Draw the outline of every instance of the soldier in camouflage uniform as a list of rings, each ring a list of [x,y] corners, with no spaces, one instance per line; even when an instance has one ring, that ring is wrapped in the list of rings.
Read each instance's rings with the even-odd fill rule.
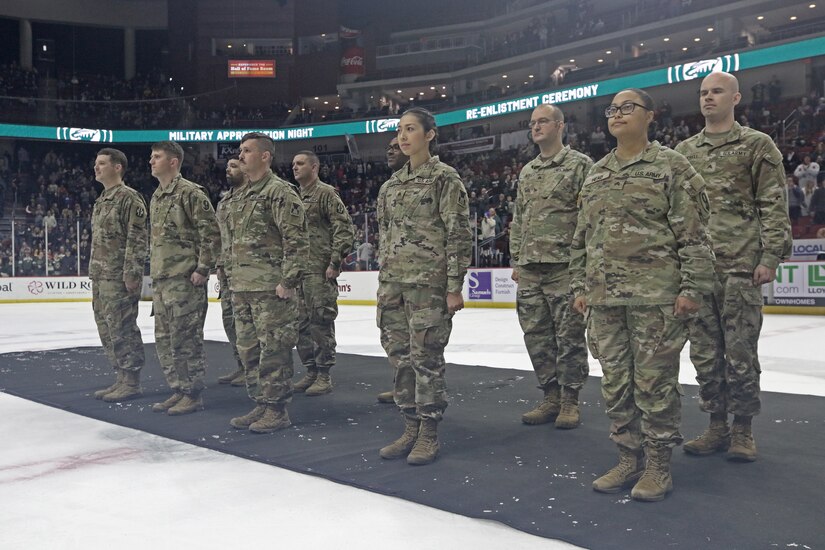
[[[227,337],[232,348],[237,367],[235,371],[217,378],[220,384],[230,384],[234,386],[244,386],[248,383],[257,384],[257,372],[253,370],[247,378],[237,349],[234,317],[232,307],[231,293],[228,280],[231,270],[228,258],[231,242],[228,223],[229,209],[228,205],[235,190],[245,182],[245,176],[241,170],[239,161],[236,157],[227,160],[226,173],[226,178],[230,188],[226,194],[220,200],[216,208],[216,217],[221,235],[222,250],[216,265],[216,269],[220,287],[220,299],[222,315],[222,321]]]
[[[88,276],[93,280],[93,312],[105,353],[116,374],[116,382],[111,386],[95,392],[93,397],[109,402],[121,401],[142,395],[139,380],[145,357],[141,334],[136,322],[147,250],[146,204],[140,193],[124,184],[122,179],[127,167],[127,157],[118,149],[105,148],[99,151],[95,163],[95,177],[105,188],[95,202],[92,218],[92,245]]]
[[[762,323],[762,302],[761,285],[773,281],[778,264],[791,256],[792,236],[784,188],[784,172],[781,154],[769,136],[758,131],[740,126],[734,119],[734,108],[741,98],[736,77],[726,73],[712,73],[703,80],[700,90],[700,108],[707,124],[700,133],[679,144],[677,148],[705,178],[711,207],[709,229],[716,257],[715,271],[716,283],[714,291],[705,297],[698,318],[690,324],[691,359],[696,369],[700,390],[700,409],[711,414],[709,428],[697,438],[686,443],[683,451],[696,455],[706,455],[727,450],[727,458],[736,461],[753,461],[758,456],[751,428],[751,418],[760,412],[759,382],[761,369],[758,361],[757,346]],[[728,426],[728,414],[734,415],[732,430]]]
[[[525,342],[545,400],[521,417],[525,424],[541,424],[555,421],[556,428],[571,429],[579,425],[578,395],[586,380],[589,371],[583,318],[571,309],[568,266],[570,246],[578,212],[577,201],[582,182],[593,164],[590,158],[562,144],[564,117],[560,109],[552,105],[542,105],[533,110],[530,122],[531,134],[540,151],[539,156],[525,166],[520,173],[515,215],[511,226],[510,245],[513,268],[512,279],[518,283],[517,311]]]
[[[708,206],[703,180],[682,155],[647,139],[648,127],[653,118],[654,102],[644,90],[631,89],[618,93],[606,111],[609,130],[617,139],[618,147],[594,165],[583,185],[580,197],[581,207],[571,249],[571,289],[575,298],[574,309],[588,316],[588,342],[592,353],[603,367],[602,391],[611,425],[611,439],[619,446],[620,463],[592,483],[595,491],[613,493],[633,485],[632,498],[645,501],[660,501],[672,488],[670,465],[672,447],[681,442],[680,417],[679,355],[687,339],[686,317],[699,310],[701,298],[712,286],[713,257],[707,233]],[[647,459],[643,469],[643,452]]]
[[[388,145],[386,152],[386,156],[387,164],[391,171],[395,172],[401,169],[408,160],[408,157],[401,151],[397,137],[393,137]],[[378,402],[388,404],[395,404],[394,391],[390,390],[378,394],[377,398]]]
[[[323,395],[331,392],[333,387],[330,376],[330,369],[335,365],[335,320],[338,314],[337,299],[338,295],[337,278],[340,273],[342,260],[352,251],[354,231],[351,217],[335,189],[319,180],[318,175],[320,164],[318,157],[312,151],[300,151],[293,159],[293,171],[295,179],[300,184],[300,194],[305,208],[308,231],[309,256],[299,290],[298,354],[306,371],[305,376],[294,385],[294,391],[311,396]]]
[[[248,414],[231,419],[230,424],[237,429],[248,429],[255,433],[267,433],[289,427],[291,422],[286,408],[293,394],[292,379],[293,371],[291,351],[297,342],[298,302],[296,291],[300,284],[303,266],[309,252],[305,214],[300,198],[291,185],[273,174],[270,167],[274,154],[274,141],[265,134],[253,132],[242,137],[239,156],[241,167],[248,181],[234,192],[229,207],[229,226],[232,239],[229,261],[231,265],[230,288],[232,292],[238,350],[246,370],[259,369],[257,389],[248,386],[249,395],[257,404]]]
[[[152,174],[160,182],[150,202],[151,237],[150,272],[153,282],[153,304],[155,315],[155,335],[158,358],[173,395],[167,399],[152,406],[153,411],[176,415],[191,413],[203,408],[201,393],[204,388],[205,360],[203,345],[203,329],[208,304],[206,285],[210,270],[214,267],[221,247],[219,230],[212,205],[204,189],[198,185],[181,177],[180,166],[183,159],[183,150],[176,142],[166,141],[153,144],[150,162]]]
[[[437,427],[447,406],[444,351],[449,339],[454,313],[463,308],[462,287],[471,254],[472,244],[467,193],[456,171],[431,154],[437,135],[434,119],[428,111],[415,107],[405,112],[399,121],[398,136],[400,148],[411,159],[380,188],[377,204],[380,261],[377,319],[382,344],[395,371],[395,400],[405,418],[405,431],[399,439],[380,450],[380,457],[388,459],[407,457],[408,464],[430,464],[438,454]]]

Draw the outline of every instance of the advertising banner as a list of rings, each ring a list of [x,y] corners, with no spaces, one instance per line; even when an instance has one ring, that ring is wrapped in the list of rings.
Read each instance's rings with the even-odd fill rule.
[[[275,69],[275,60],[228,60],[228,78],[275,78],[276,74]]]
[[[777,277],[773,284],[763,286],[763,294],[766,306],[810,306],[821,307],[825,306],[825,262],[810,262],[796,263],[789,262],[780,265],[777,270]]]
[[[816,261],[820,255],[825,256],[825,239],[798,239],[793,241],[793,249],[791,261]]]
[[[0,303],[29,302],[92,301],[92,281],[87,277],[15,277],[13,278],[0,278]]]

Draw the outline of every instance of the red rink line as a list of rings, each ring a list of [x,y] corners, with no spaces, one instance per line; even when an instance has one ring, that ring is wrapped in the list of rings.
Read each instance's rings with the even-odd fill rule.
[[[80,469],[85,467],[103,465],[126,461],[138,455],[143,454],[141,450],[127,447],[123,447],[78,455],[74,455],[53,459],[37,461],[0,467],[0,472],[12,472],[51,464],[49,468],[34,474],[14,476],[4,479],[0,475],[0,484],[32,480],[63,471]]]

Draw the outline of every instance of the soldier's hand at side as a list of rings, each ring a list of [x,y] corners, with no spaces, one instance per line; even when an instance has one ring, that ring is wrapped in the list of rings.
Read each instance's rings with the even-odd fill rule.
[[[579,296],[574,299],[573,304],[573,309],[580,314],[584,316],[586,314],[588,307],[586,298],[583,296]]]
[[[279,283],[276,288],[276,294],[279,298],[284,299],[288,299],[292,298],[295,294],[295,289],[288,289],[284,287]]]
[[[446,296],[447,308],[449,313],[452,314],[464,308],[464,301],[461,292],[448,292]]]
[[[513,268],[512,271],[511,278],[514,282],[518,283],[519,279],[519,274],[517,268]]]
[[[202,275],[194,271],[190,277],[190,280],[194,286],[202,286],[208,281],[208,277]]]
[[[336,279],[339,275],[340,271],[333,268],[333,267],[329,266],[326,270],[326,271],[325,275],[327,280],[332,280]]]
[[[697,312],[700,308],[700,304],[683,296],[678,296],[674,305],[674,315],[678,317],[683,317]]]
[[[760,264],[755,268],[753,275],[753,284],[756,288],[763,284],[771,282],[775,280],[776,274],[776,270],[772,269]]]

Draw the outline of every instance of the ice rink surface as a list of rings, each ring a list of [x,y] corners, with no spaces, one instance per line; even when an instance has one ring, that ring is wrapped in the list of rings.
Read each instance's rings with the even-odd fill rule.
[[[576,547],[529,535],[495,522],[472,519],[389,497],[90,419],[0,393],[0,549],[164,549],[178,546],[205,549],[235,547],[346,548],[434,548],[449,545],[475,549],[559,549]],[[763,390],[825,396],[825,317],[766,315],[760,342]],[[89,302],[47,304],[0,304],[0,353],[100,345]],[[465,309],[455,317],[452,338],[446,352],[447,362],[532,371],[514,309]],[[383,356],[375,323],[375,307],[342,305],[337,325],[338,352]],[[220,304],[211,303],[204,332],[207,340],[227,341],[220,320]],[[153,342],[150,303],[142,303],[139,321],[145,342]],[[681,382],[694,383],[687,347],[682,354]],[[591,374],[600,375],[599,364],[590,358]],[[686,406],[684,415],[701,413]],[[387,389],[392,377],[388,366]],[[758,438],[758,418],[754,424]]]

